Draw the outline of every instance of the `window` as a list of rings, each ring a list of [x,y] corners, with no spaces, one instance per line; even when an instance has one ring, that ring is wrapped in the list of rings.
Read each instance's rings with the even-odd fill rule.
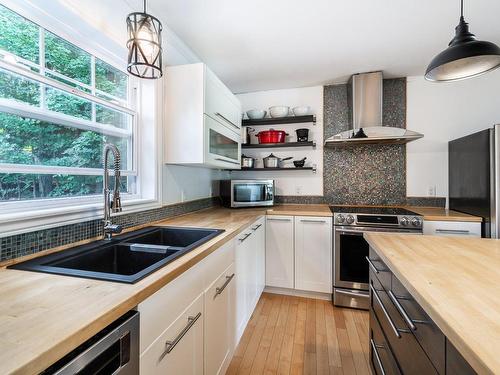
[[[102,194],[102,153],[104,143],[111,142],[120,149],[122,158],[122,190],[124,198],[136,196],[137,169],[135,159],[136,147],[136,115],[131,86],[133,82],[126,73],[77,46],[0,5],[0,206],[5,206],[15,202],[74,197],[85,197],[95,199]]]

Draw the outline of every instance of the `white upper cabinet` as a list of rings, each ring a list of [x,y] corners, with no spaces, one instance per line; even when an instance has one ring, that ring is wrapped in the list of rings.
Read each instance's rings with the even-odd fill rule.
[[[332,219],[329,217],[305,217],[297,216],[295,219],[295,289],[325,293],[332,293]]]
[[[219,79],[202,63],[175,66],[166,68],[164,98],[164,163],[171,164],[202,166],[213,168],[228,168],[235,169],[240,168],[241,154],[241,103]]]
[[[294,289],[294,216],[273,216],[266,217],[266,286]]]

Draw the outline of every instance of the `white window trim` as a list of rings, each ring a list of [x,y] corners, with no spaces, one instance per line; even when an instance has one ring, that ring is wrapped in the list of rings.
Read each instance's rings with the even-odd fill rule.
[[[154,86],[156,101],[152,103],[141,96],[142,83],[129,76],[129,98],[138,98],[137,107],[132,110],[119,104],[122,100],[106,93],[101,93],[117,101],[110,102],[77,89],[51,78],[42,76],[24,67],[4,61],[0,61],[0,67],[12,72],[64,91],[110,108],[133,115],[132,121],[134,154],[133,159],[133,171],[122,171],[123,175],[141,175],[141,170],[148,169],[148,180],[141,179],[138,183],[137,195],[122,194],[128,198],[123,200],[124,209],[121,215],[162,207],[161,200],[161,130],[157,125],[161,119],[161,102],[158,95],[161,88],[161,79]],[[24,204],[32,206],[33,210],[14,212],[0,215],[0,238],[8,236],[101,218],[103,214],[102,196],[45,199],[20,202],[6,202],[5,204]],[[81,35],[77,35],[77,27],[64,24],[52,15],[40,12],[40,8],[27,0],[22,7],[14,1],[1,1],[9,8],[37,24],[41,27],[72,43],[115,68],[125,62],[105,48],[106,43],[101,44],[93,41],[91,46],[83,45]],[[151,133],[146,137],[144,132],[137,133],[144,113],[151,120],[151,106],[153,106],[153,123],[150,128]],[[57,116],[60,121],[72,121],[72,127],[75,127],[75,118],[50,111],[51,121]],[[78,174],[101,175],[103,170],[90,168],[78,168]],[[29,110],[29,117],[33,117],[36,110],[40,108],[18,103],[17,111]],[[113,132],[123,130],[112,126],[99,124],[98,131],[102,133],[106,131]],[[91,121],[76,119],[80,126],[90,128],[96,125]],[[138,155],[142,155],[149,150],[148,160],[139,160]],[[46,168],[45,166],[25,166],[34,171]],[[150,151],[151,141],[155,139],[155,149]],[[4,110],[7,103],[0,101],[0,109]],[[63,167],[53,167],[60,172]],[[39,116],[48,115],[38,111]],[[145,190],[149,190],[146,195],[141,195]],[[10,100],[9,106],[12,110],[13,106]],[[82,88],[86,85],[78,83]],[[149,106],[146,111],[143,106]]]

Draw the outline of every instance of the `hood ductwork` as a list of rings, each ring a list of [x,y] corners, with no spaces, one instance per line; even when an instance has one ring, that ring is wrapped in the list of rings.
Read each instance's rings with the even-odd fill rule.
[[[423,137],[423,134],[401,128],[387,126],[383,126],[382,119],[383,97],[383,77],[382,72],[354,74],[350,79],[348,83],[349,125],[349,129],[333,136],[325,140],[325,145],[328,146],[340,145],[348,143],[353,144],[383,143],[388,144],[403,144]]]

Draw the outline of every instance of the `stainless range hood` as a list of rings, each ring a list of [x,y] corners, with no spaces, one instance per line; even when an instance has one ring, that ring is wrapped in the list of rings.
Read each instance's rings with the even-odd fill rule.
[[[382,122],[383,92],[383,77],[382,72],[354,74],[350,79],[348,85],[349,125],[349,129],[333,136],[325,140],[325,145],[330,146],[346,144],[373,144],[377,143],[392,144],[402,144],[424,137],[422,134],[402,128],[387,126],[383,126]]]

